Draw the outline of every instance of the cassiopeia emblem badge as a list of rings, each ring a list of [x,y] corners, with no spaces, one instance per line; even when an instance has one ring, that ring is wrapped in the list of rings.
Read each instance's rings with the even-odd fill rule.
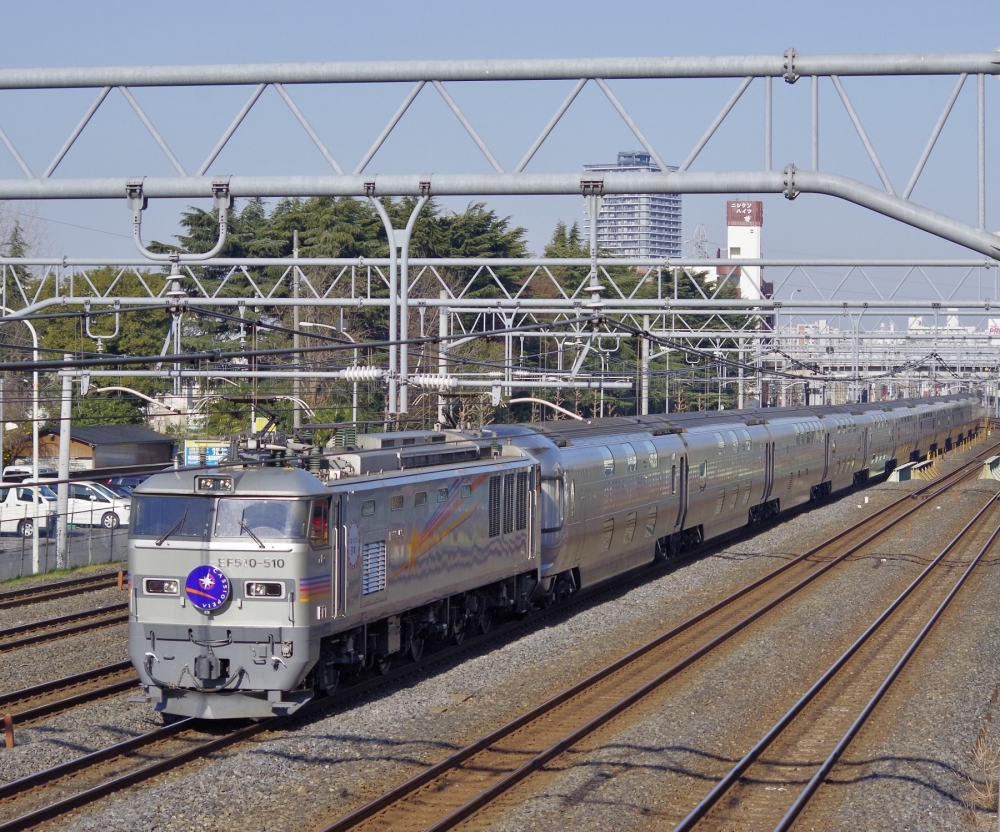
[[[186,592],[194,607],[204,612],[209,612],[218,608],[228,599],[230,591],[230,584],[226,575],[219,569],[210,565],[201,565],[192,570],[187,577],[185,588]]]

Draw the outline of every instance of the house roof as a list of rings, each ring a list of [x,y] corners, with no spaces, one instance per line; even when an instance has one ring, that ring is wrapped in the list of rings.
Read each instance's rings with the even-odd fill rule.
[[[166,435],[140,425],[115,425],[85,426],[71,426],[70,433],[72,439],[91,446],[120,444],[155,443],[174,443],[173,437]],[[59,425],[45,429],[41,434],[60,434]]]

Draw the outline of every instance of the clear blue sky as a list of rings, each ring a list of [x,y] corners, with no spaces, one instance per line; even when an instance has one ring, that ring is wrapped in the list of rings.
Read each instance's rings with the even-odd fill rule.
[[[946,4],[926,2],[664,2],[600,3],[587,0],[480,2],[179,2],[152,4],[106,0],[81,3],[39,1],[4,5],[2,66],[15,67],[437,58],[780,54],[790,46],[803,53],[990,51],[1000,45],[1000,3],[983,0]],[[803,197],[792,204],[774,196],[765,200],[765,255],[964,256],[965,251],[824,197]],[[903,188],[953,83],[951,79],[876,81],[848,79],[846,84],[898,191]],[[668,161],[679,164],[736,86],[734,80],[650,85],[634,82],[612,85]],[[512,167],[571,86],[562,82],[483,93],[455,84],[454,94],[504,164]],[[368,171],[489,170],[432,91],[424,90],[408,127],[390,141]],[[114,93],[57,175],[74,176],[172,172],[122,99]],[[403,87],[336,93],[294,88],[292,93],[344,166],[352,167],[406,92]],[[968,83],[914,198],[967,221],[976,220],[975,162],[975,81]],[[141,89],[135,92],[189,170],[195,169],[249,93],[239,88],[183,99],[175,92]],[[130,215],[122,204],[37,204],[25,208],[39,217],[46,254],[131,256]],[[38,173],[46,165],[94,96],[92,90],[69,93],[0,93],[0,124]],[[582,163],[606,161],[637,144],[595,89],[588,89],[538,158],[536,170],[579,170]],[[248,131],[213,167],[211,172],[328,172],[308,140],[298,135],[284,144],[296,159],[272,158],[278,131],[299,129],[271,89],[247,122]],[[758,168],[762,160],[761,89],[757,81],[694,167],[701,170]],[[809,164],[809,85],[775,83],[775,166]],[[823,89],[823,166],[877,184],[871,166],[827,80]],[[494,199],[489,203],[528,229],[531,246],[539,252],[559,217],[569,222],[582,216],[582,200],[570,198]],[[724,197],[684,197],[684,239],[690,239],[696,223],[705,222],[712,241],[725,243]],[[182,203],[151,208],[147,218],[150,236],[169,237]],[[1000,83],[988,81],[989,132],[999,130]],[[0,146],[0,179],[21,174]],[[1000,198],[990,196],[988,227],[1000,229]],[[994,139],[987,163],[992,182],[1000,163]],[[271,168],[238,169],[264,159]]]

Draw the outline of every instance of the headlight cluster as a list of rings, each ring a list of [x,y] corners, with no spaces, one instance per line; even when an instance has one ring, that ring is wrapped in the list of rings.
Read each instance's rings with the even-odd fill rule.
[[[144,592],[147,594],[178,595],[179,589],[179,581],[174,579],[148,578],[144,580]]]
[[[229,492],[233,491],[233,479],[230,477],[221,477],[217,476],[211,477],[206,476],[195,478],[195,487],[198,492]]]
[[[279,598],[283,596],[283,584],[279,582],[247,582],[245,585],[245,593],[247,597]]]

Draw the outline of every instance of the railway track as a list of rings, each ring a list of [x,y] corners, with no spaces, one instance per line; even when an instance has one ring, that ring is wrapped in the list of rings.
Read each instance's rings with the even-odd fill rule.
[[[891,684],[912,658],[926,635],[955,598],[961,587],[1000,535],[1000,495],[993,495],[975,516],[906,589],[676,827],[675,832],[706,829],[788,831],[804,811],[858,731],[868,721]],[[953,577],[956,570],[965,565],[957,580]],[[813,828],[824,827],[820,817]]]
[[[303,722],[323,717],[379,690],[406,681],[416,675],[426,675],[496,643],[504,643],[530,630],[530,622],[517,620],[497,625],[488,635],[466,640],[460,645],[451,645],[429,652],[419,664],[404,664],[376,677],[362,678],[344,687],[335,697],[307,703],[294,717],[260,721],[219,736],[206,737],[199,734],[197,721],[185,720],[23,778],[0,787],[0,832],[28,828],[99,800],[106,796],[259,734],[273,730],[283,731]],[[67,677],[0,697],[0,710],[20,705],[27,699],[41,698],[79,677]],[[51,703],[13,711],[15,725],[76,704],[67,698]],[[617,585],[631,586],[638,579],[626,578],[604,586],[602,591],[591,594],[591,603],[601,603],[603,594],[611,595],[620,590]],[[107,671],[131,673],[129,688],[135,684],[134,671],[128,661],[79,675],[83,677]],[[573,602],[540,612],[534,622],[561,617]],[[175,754],[162,742],[171,736],[182,746]],[[114,757],[122,759],[114,771],[103,764]],[[144,765],[152,752],[157,758],[154,764]],[[93,772],[80,780],[76,774],[89,770]],[[108,695],[83,692],[80,696]],[[19,798],[22,792],[31,795],[30,799]],[[213,730],[219,730],[219,723],[212,723]]]
[[[5,694],[0,695],[0,712],[10,714],[15,725],[21,725],[80,705],[135,688],[138,682],[130,661],[123,661]]]
[[[235,730],[221,730],[216,726],[199,726],[199,721],[189,718],[100,750],[30,776],[0,786],[0,816],[7,817],[0,822],[0,831],[26,829],[126,787],[141,782],[181,764],[204,757],[214,751],[265,730],[273,720],[243,726]]]
[[[393,669],[385,677],[367,678],[347,688],[335,698],[308,703],[292,719],[280,718],[244,725],[219,736],[219,725],[210,728],[187,719],[0,787],[0,822],[0,831],[28,828],[148,779],[265,732],[286,729],[299,722],[327,715],[330,711],[387,686],[457,658],[485,642],[481,638],[460,646],[444,648],[427,657],[420,666],[408,665]],[[903,507],[892,515],[895,523],[929,499],[962,478],[975,473],[983,459],[977,458],[953,473],[925,485],[878,512],[859,525],[869,524],[896,506]],[[505,729],[525,727],[525,734],[534,737],[535,726],[528,728],[529,720],[539,709],[444,761],[444,765],[491,746]],[[750,591],[768,581],[766,577],[670,632],[676,634]],[[616,674],[630,659],[654,650],[652,642],[570,690],[569,694],[597,677]],[[350,829],[372,816],[371,803],[329,828]],[[789,571],[792,565],[814,556],[817,563],[806,572],[823,568],[833,560],[817,556],[815,549],[770,574],[777,575]],[[380,828],[447,828],[455,819],[440,827],[415,821]],[[527,625],[517,621],[512,628],[500,627],[486,639],[493,640]],[[570,746],[571,739],[555,745],[546,760]],[[578,704],[563,694],[564,710],[574,711]],[[558,614],[559,606],[533,617],[535,625],[548,614]],[[584,728],[595,729],[598,722],[590,719]],[[412,780],[389,795],[412,787]],[[657,659],[651,656],[646,665],[655,665]],[[507,762],[501,774],[509,773]]]
[[[127,622],[127,604],[123,602],[86,611],[16,626],[0,630],[0,654],[17,649]]]
[[[27,587],[0,593],[0,609],[7,609],[86,593],[103,589],[117,587],[124,574],[121,571],[98,573],[78,578]]]
[[[349,829],[382,830],[443,830],[453,828],[489,806],[531,775],[631,707],[799,591],[923,507],[928,501],[976,474],[991,449],[953,471],[903,497],[670,630],[504,726],[455,753],[325,828],[323,832],[342,832]]]

